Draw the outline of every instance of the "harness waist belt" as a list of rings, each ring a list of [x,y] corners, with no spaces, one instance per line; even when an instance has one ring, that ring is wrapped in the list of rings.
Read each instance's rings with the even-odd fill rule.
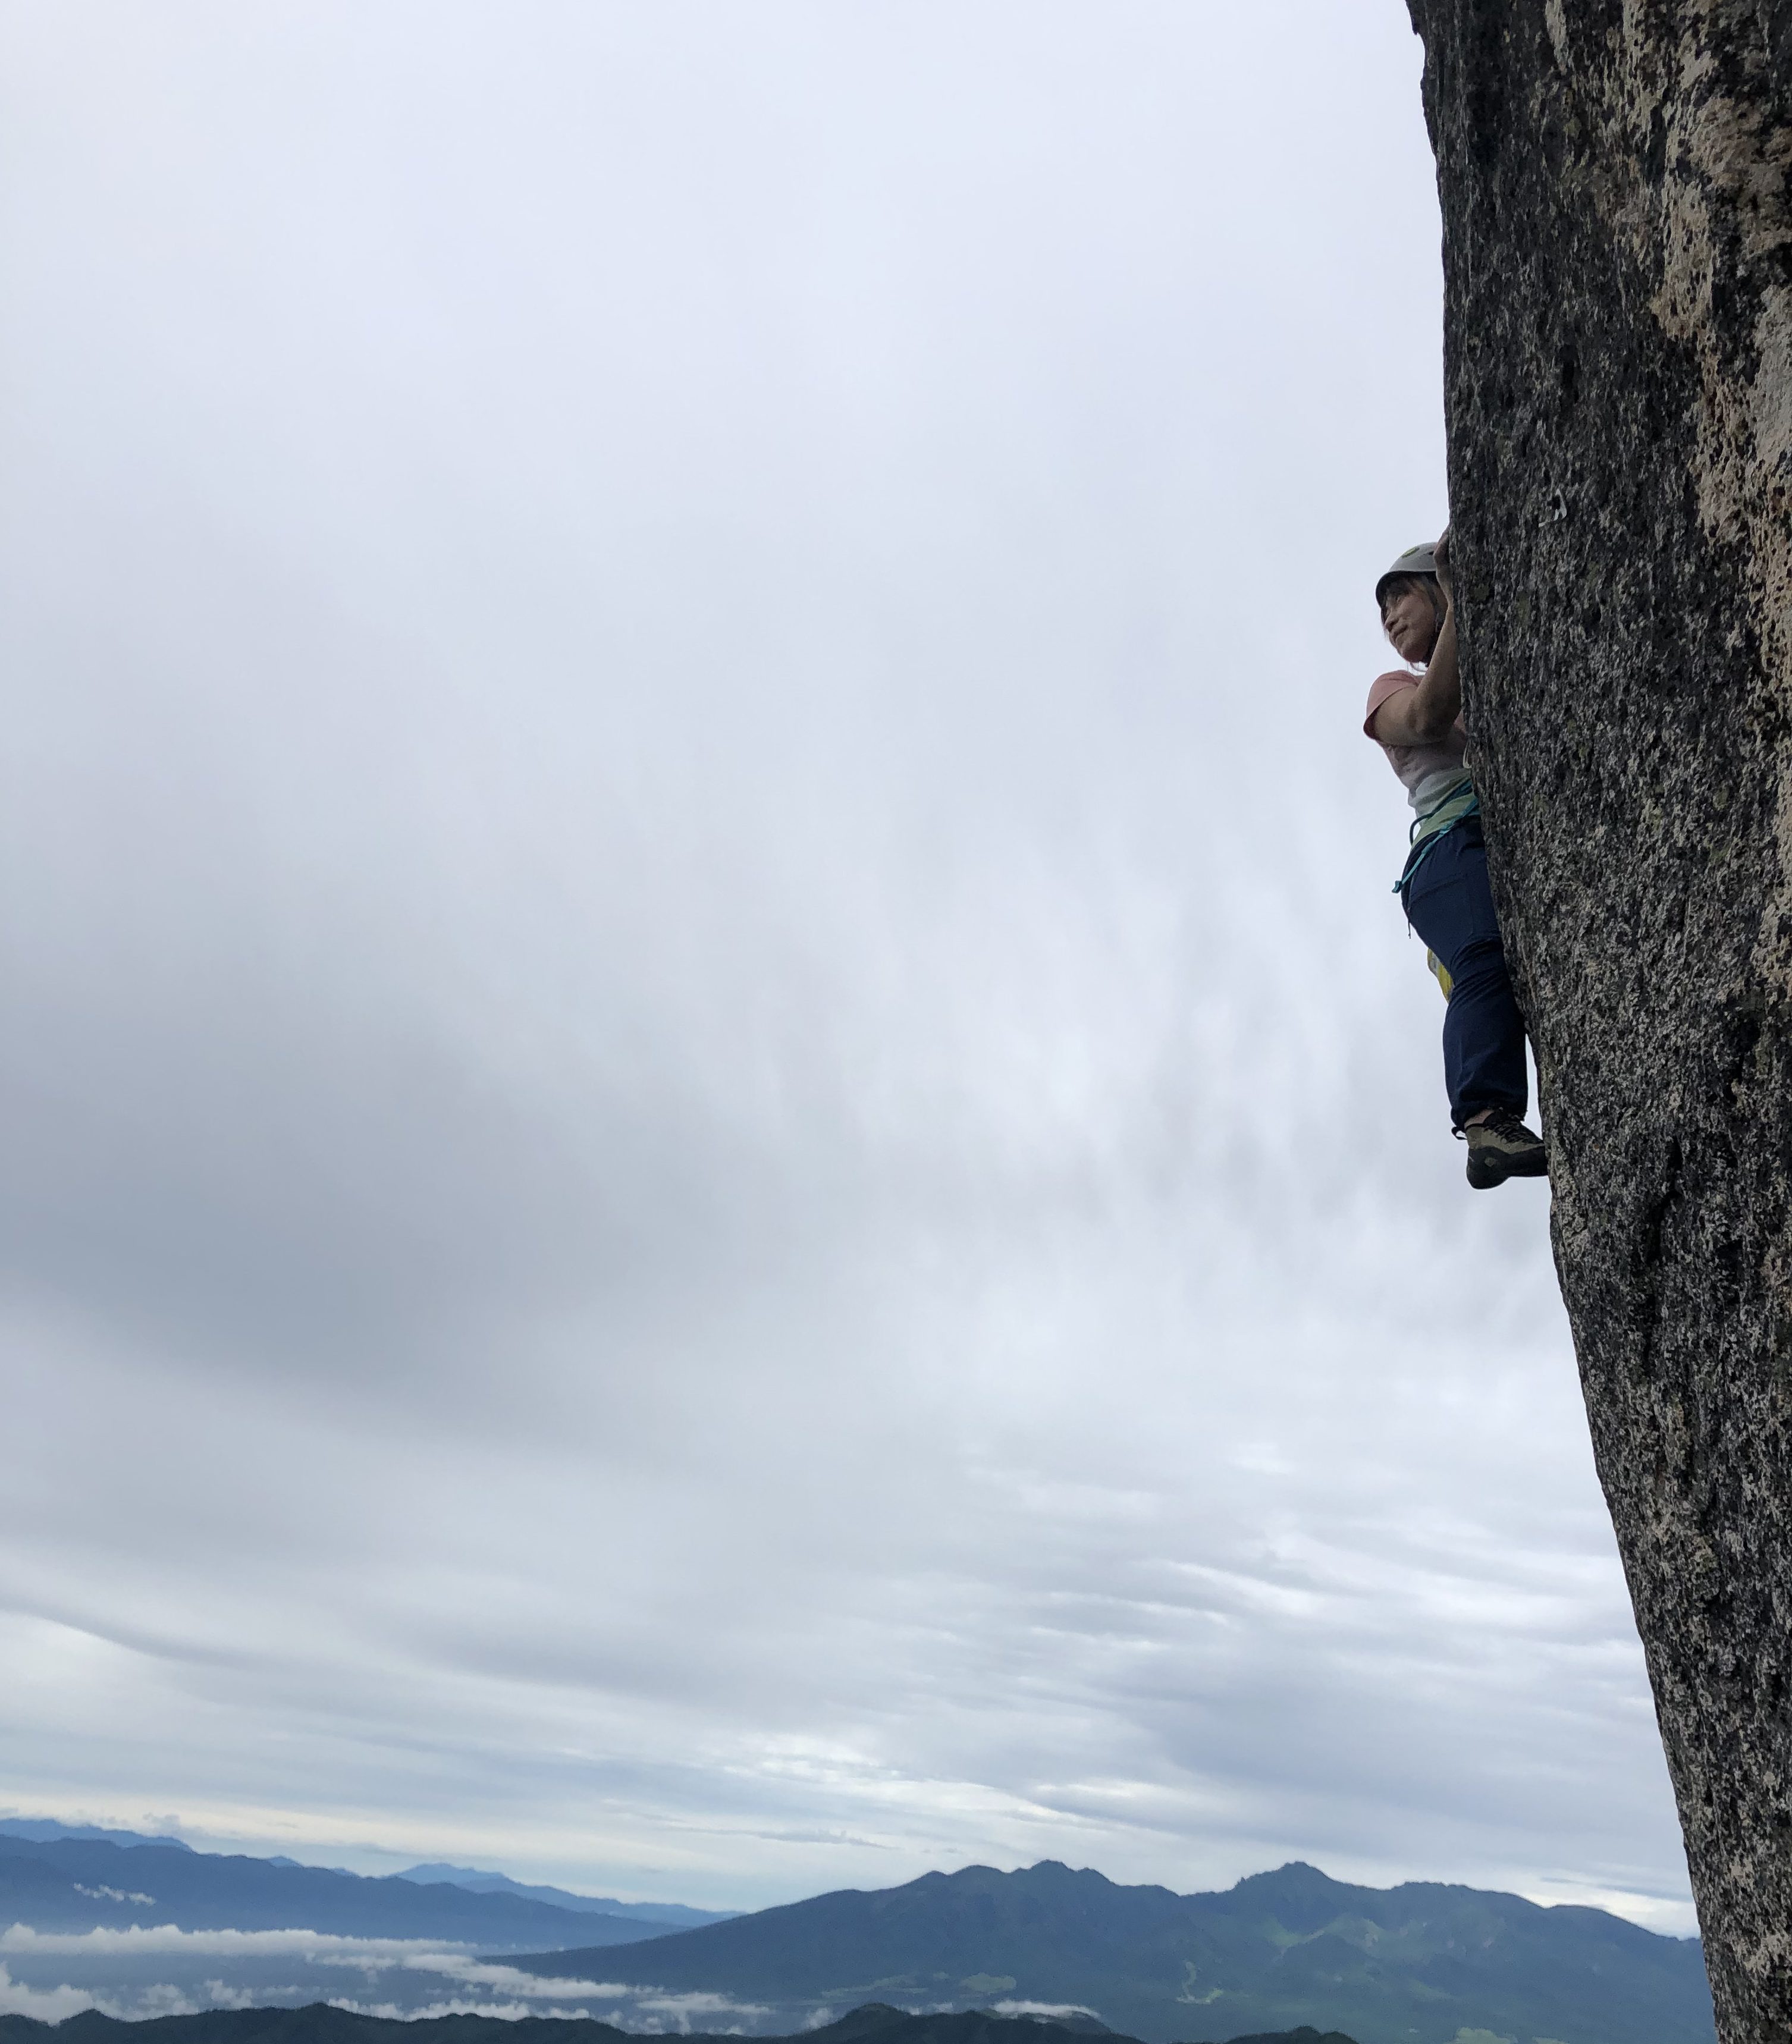
[[[1390,891],[1402,893],[1443,835],[1459,822],[1479,813],[1479,798],[1471,778],[1465,773],[1460,780],[1448,789],[1436,803],[1415,819],[1410,831],[1410,848],[1403,870]]]

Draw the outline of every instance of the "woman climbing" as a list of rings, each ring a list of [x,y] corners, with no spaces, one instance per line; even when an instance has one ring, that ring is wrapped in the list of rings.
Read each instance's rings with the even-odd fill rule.
[[[1445,1077],[1455,1131],[1468,1143],[1467,1177],[1471,1188],[1490,1189],[1511,1178],[1545,1174],[1544,1146],[1523,1122],[1529,1097],[1524,1026],[1510,984],[1490,894],[1478,802],[1467,763],[1446,533],[1436,544],[1408,549],[1379,580],[1375,594],[1386,636],[1413,671],[1384,673],[1370,690],[1364,732],[1382,747],[1415,812],[1408,859],[1396,887],[1409,924],[1429,948],[1448,1004],[1443,1032]]]

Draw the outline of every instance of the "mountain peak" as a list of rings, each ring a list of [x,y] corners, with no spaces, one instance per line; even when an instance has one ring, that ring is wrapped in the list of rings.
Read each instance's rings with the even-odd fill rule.
[[[1276,1869],[1241,1877],[1234,1885],[1230,1893],[1317,1895],[1322,1892],[1331,1896],[1348,1892],[1349,1885],[1338,1881],[1309,1863],[1297,1860],[1286,1862]]]

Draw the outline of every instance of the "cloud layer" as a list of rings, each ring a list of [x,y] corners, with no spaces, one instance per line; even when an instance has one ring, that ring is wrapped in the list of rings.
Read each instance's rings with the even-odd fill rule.
[[[1356,721],[1382,648],[1367,593],[1386,556],[1442,523],[1436,215],[1405,23],[1294,0],[1265,15],[1152,0],[598,6],[111,5],[0,6],[5,651],[0,1314],[13,1414],[0,1570],[2,1794],[19,1808],[138,1819],[371,1867],[443,1856],[609,1891],[733,1906],[1046,1854],[1189,1890],[1298,1854],[1359,1879],[1445,1875],[1689,1924],[1673,1814],[1548,1264],[1543,1188],[1471,1201],[1444,1121],[1435,992],[1387,892],[1404,841],[1399,791]]]
[[[698,2028],[750,2029],[769,2009],[716,1993],[669,1993],[651,1986],[539,1977],[479,1958],[471,1949],[411,1940],[333,1937],[308,1931],[187,1932],[175,1927],[49,1935],[16,1926],[0,1935],[0,2011],[56,2022],[89,2007],[127,2021],[215,2008],[292,2005],[321,2000],[365,2014],[410,2019],[449,2015],[593,2016],[651,2034]]]

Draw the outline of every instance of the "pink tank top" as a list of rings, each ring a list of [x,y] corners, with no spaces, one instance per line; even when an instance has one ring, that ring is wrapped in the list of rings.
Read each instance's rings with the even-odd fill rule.
[[[1432,806],[1465,774],[1466,731],[1459,716],[1444,740],[1430,746],[1381,746],[1394,770],[1408,791],[1409,800],[1415,812],[1421,813]],[[1378,744],[1373,727],[1377,713],[1386,702],[1404,690],[1416,688],[1421,677],[1406,671],[1395,671],[1379,676],[1369,692],[1364,733]]]

